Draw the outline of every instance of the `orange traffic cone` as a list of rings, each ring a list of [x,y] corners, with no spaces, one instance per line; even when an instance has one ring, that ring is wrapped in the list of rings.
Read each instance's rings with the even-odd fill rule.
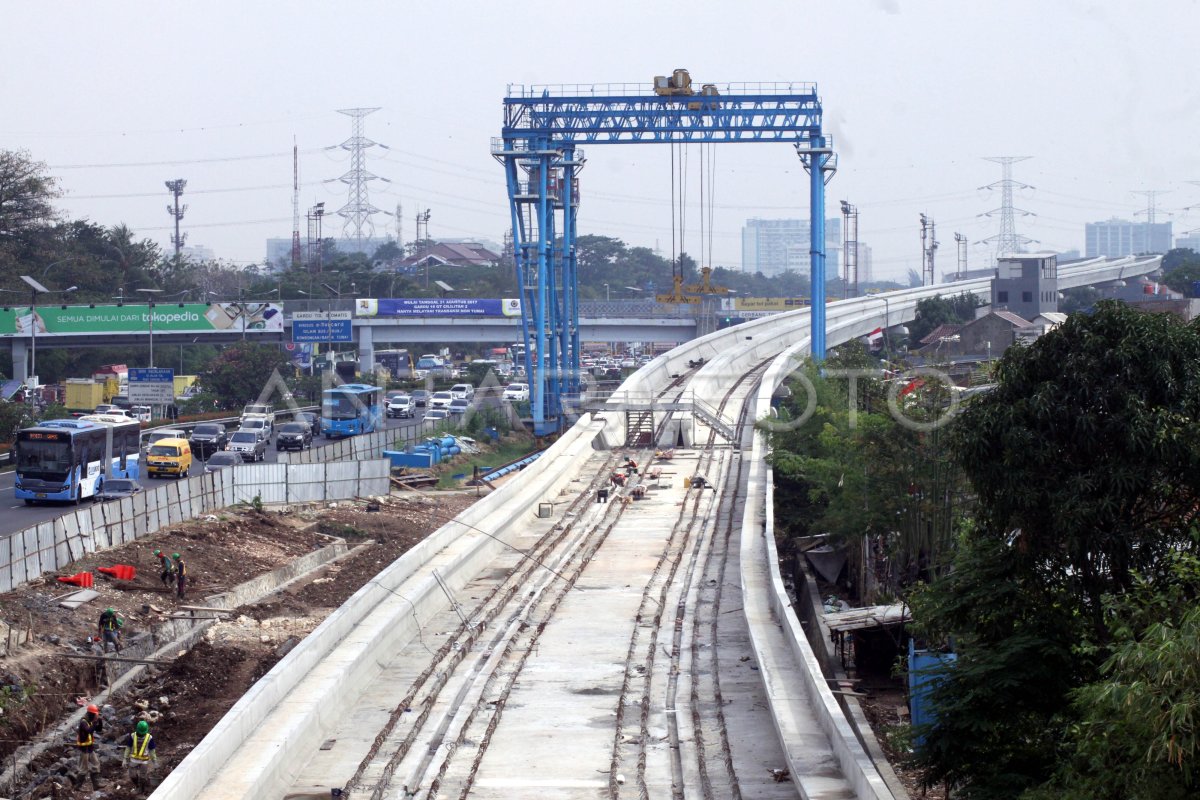
[[[98,567],[96,571],[110,576],[119,580],[133,580],[136,576],[136,567],[129,565],[118,564],[111,567]]]
[[[89,572],[81,572],[71,576],[63,576],[58,578],[58,581],[61,582],[75,585],[82,588],[91,588],[94,583],[93,575]]]

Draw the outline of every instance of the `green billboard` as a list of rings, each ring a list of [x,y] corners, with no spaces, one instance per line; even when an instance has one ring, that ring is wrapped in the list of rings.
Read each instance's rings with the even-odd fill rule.
[[[86,306],[36,306],[36,314],[30,314],[30,306],[0,308],[0,337],[29,337],[35,323],[37,336],[148,333],[151,328],[150,307],[144,304]],[[283,328],[282,306],[266,303],[197,303],[167,304],[154,304],[153,331],[162,333],[259,332],[281,332]]]

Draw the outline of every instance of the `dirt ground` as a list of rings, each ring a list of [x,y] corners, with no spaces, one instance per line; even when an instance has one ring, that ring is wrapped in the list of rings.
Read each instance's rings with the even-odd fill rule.
[[[79,560],[62,574],[93,570],[98,598],[71,612],[56,602],[75,588],[49,578],[0,596],[0,619],[33,633],[31,641],[0,661],[0,759],[7,764],[14,749],[35,739],[99,690],[94,661],[64,658],[64,654],[93,654],[98,615],[109,605],[125,618],[125,638],[163,619],[180,603],[160,584],[154,549],[183,554],[193,585],[188,592],[189,603],[203,606],[203,599],[330,543],[332,535],[344,538],[354,551],[336,563],[319,569],[262,602],[240,608],[232,619],[215,623],[196,646],[167,665],[149,668],[132,688],[101,709],[105,722],[101,757],[106,784],[98,797],[119,800],[135,797],[119,765],[120,750],[110,744],[129,732],[138,719],[149,719],[159,755],[155,783],[177,765],[246,690],[328,615],[380,570],[476,499],[474,493],[436,493],[428,495],[400,494],[381,500],[376,511],[359,501],[284,512],[229,511],[178,525],[133,544]],[[69,799],[95,797],[89,784],[74,789],[70,774],[76,754],[66,742],[37,758],[38,777],[22,787],[24,797]],[[100,576],[94,567],[128,563],[139,569],[135,580],[123,583]],[[0,785],[0,796],[11,789]]]

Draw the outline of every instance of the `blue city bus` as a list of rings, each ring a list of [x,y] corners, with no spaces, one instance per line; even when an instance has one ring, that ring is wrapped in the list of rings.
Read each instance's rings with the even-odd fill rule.
[[[16,439],[15,498],[29,505],[42,501],[77,502],[94,496],[102,484],[104,477],[103,463],[107,445],[108,431],[112,431],[112,459],[111,477],[138,478],[140,473],[140,423],[124,416],[90,415],[75,419],[50,420],[18,432]]]
[[[326,438],[351,436],[375,431],[381,424],[382,407],[381,403],[382,391],[379,387],[361,384],[346,384],[323,391],[321,431]]]

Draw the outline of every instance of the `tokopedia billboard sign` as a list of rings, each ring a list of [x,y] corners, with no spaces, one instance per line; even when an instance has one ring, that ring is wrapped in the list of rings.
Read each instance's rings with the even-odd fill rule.
[[[104,334],[147,334],[151,328],[149,305],[126,304],[97,306],[37,306],[34,314],[30,314],[30,307],[0,307],[0,337],[28,337],[36,323],[36,336]],[[283,331],[283,315],[281,306],[265,303],[186,303],[182,304],[155,304],[152,329],[157,333],[174,333],[245,332],[249,334]]]

